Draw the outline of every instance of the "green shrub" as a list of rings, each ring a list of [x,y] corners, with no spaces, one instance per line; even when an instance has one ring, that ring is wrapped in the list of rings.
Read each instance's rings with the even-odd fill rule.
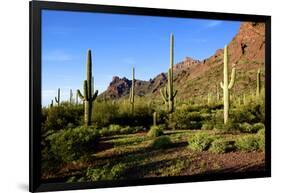
[[[258,138],[259,149],[263,151],[265,150],[265,129],[260,129],[257,134]]]
[[[94,168],[88,168],[86,173],[86,177],[90,180],[92,181],[109,180],[116,180],[122,178],[122,176],[124,173],[127,167],[126,164],[121,163],[111,166],[108,164]]]
[[[214,130],[216,130],[223,133],[234,132],[240,131],[239,130],[239,124],[234,122],[233,122],[230,118],[226,124],[225,124],[222,122],[216,123],[215,127],[214,125]]]
[[[262,123],[255,123],[253,126],[253,130],[255,130],[257,132],[261,130],[264,130],[265,129],[265,125]]]
[[[257,135],[264,136],[265,134],[265,129],[263,128],[264,129],[260,129],[257,133]]]
[[[239,128],[241,132],[248,133],[253,133],[257,132],[254,130],[252,125],[246,122],[239,124]]]
[[[144,131],[144,127],[140,126],[133,126],[135,127],[129,126],[122,126],[114,124],[112,124],[107,127],[103,127],[103,128],[99,130],[100,135],[103,136],[107,136],[123,134],[131,134],[136,133],[140,131]]]
[[[170,147],[172,144],[172,143],[169,137],[167,136],[161,136],[156,138],[155,138],[152,143],[151,146],[156,149],[162,149]]]
[[[244,123],[240,124],[240,131],[246,133],[257,133],[259,130],[264,129],[264,124],[262,123],[256,123],[252,125],[248,123]]]
[[[57,132],[49,136],[48,136],[47,140],[49,141],[50,145],[50,153],[64,162],[69,162],[74,161],[78,159],[83,155],[91,150],[97,142],[99,136],[98,132],[95,128],[91,127],[86,127],[82,126],[76,128],[57,131]]]
[[[200,133],[198,133],[194,135],[189,139],[188,140],[188,147],[193,150],[196,151],[203,151],[208,150],[211,145],[211,144],[214,140],[214,137],[213,137],[208,134]]]
[[[211,122],[207,122],[203,124],[201,128],[203,130],[210,130],[214,129],[215,125],[215,124]]]
[[[118,116],[118,112],[119,108],[117,104],[110,101],[104,101],[100,102],[96,102],[94,103],[93,114],[93,121],[97,126],[102,127],[109,125],[109,124],[114,122],[115,117]]]
[[[202,122],[201,124],[202,118],[200,112],[189,112],[189,108],[184,108],[177,110],[173,115],[173,119],[176,120],[176,128],[183,129],[200,129],[202,126]]]
[[[151,127],[148,133],[147,134],[148,137],[157,137],[163,134],[163,129],[157,126],[151,126]]]
[[[259,149],[260,148],[259,143],[259,137],[256,135],[246,135],[248,136],[244,136],[237,139],[235,144],[238,149],[244,151],[254,151]]]
[[[83,106],[81,105],[75,106],[77,105],[65,105],[63,104],[59,106],[55,106],[51,108],[43,108],[42,111],[42,131],[45,132],[49,130],[58,130],[66,128],[72,128],[77,126],[83,124],[83,115],[84,111],[83,110]]]
[[[251,124],[259,122],[264,122],[264,104],[259,101],[254,100],[256,101],[254,102],[252,102],[245,105],[242,105],[233,110],[230,111],[230,117],[232,117],[233,121],[237,123],[246,122]]]
[[[212,152],[217,153],[225,153],[235,150],[235,141],[228,140],[222,139],[218,139],[213,141],[211,146],[209,150]]]

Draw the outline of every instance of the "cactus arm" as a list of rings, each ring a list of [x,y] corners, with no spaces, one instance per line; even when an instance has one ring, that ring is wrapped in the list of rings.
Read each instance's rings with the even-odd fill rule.
[[[178,92],[178,91],[177,89],[174,93],[172,98],[174,99],[176,96]]]
[[[164,91],[162,90],[164,89],[160,89],[160,93],[162,97],[162,98],[165,103],[168,102],[166,95],[165,96],[164,92],[167,93]],[[166,90],[165,88],[164,90]]]
[[[56,96],[55,99],[56,103],[58,103],[58,100]]]
[[[236,70],[234,66],[232,69],[231,78],[230,82],[228,86],[228,89],[231,89],[233,87],[235,80],[235,76],[236,72],[235,74]]]
[[[92,97],[92,101],[93,101],[97,98],[98,94],[98,90],[96,90]]]
[[[78,88],[77,93],[78,97],[82,100],[85,100],[84,96],[82,95],[79,89]]]
[[[220,86],[223,90],[224,89],[224,85],[223,82],[220,82]]]

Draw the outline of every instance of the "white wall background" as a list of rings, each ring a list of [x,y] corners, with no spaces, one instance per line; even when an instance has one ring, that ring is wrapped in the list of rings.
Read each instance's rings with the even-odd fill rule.
[[[0,108],[0,192],[7,193],[28,192],[28,134],[29,130],[28,123],[28,82],[29,70],[28,66],[29,54],[29,37],[28,0],[2,0],[0,3]],[[121,191],[125,193],[159,192],[163,193],[178,192],[194,192],[198,193],[205,192],[227,193],[248,192],[280,192],[281,188],[280,184],[281,180],[281,152],[280,148],[281,138],[280,116],[281,82],[281,69],[280,57],[281,51],[280,47],[281,43],[280,39],[281,35],[281,14],[279,0],[234,0],[230,1],[224,0],[194,0],[190,1],[178,0],[88,0],[67,0],[71,2],[92,3],[101,4],[133,6],[208,11],[225,12],[255,14],[264,14],[272,16],[272,178],[262,179],[237,180],[210,182],[188,183],[184,184],[144,186],[123,188],[115,188],[94,190],[97,193],[118,193]],[[92,190],[74,191],[77,192],[92,192]]]

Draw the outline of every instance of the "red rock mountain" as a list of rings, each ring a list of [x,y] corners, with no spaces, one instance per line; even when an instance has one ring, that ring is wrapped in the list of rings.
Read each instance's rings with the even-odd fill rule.
[[[243,91],[246,90],[250,92],[254,89],[256,72],[259,67],[263,73],[264,72],[265,48],[265,23],[242,22],[238,32],[228,45],[229,61],[229,73],[231,70],[231,65],[235,63],[237,71],[236,80],[234,91],[238,94]],[[175,87],[178,91],[178,98],[188,99],[190,97],[200,97],[205,96],[209,93],[214,93],[219,83],[223,77],[222,70],[223,72],[223,48],[219,48],[214,54],[214,55],[201,61],[187,57],[181,62],[174,65],[174,83]],[[136,90],[136,95],[141,96],[159,97],[159,89],[165,85],[167,81],[167,77],[166,73],[161,73],[154,78],[148,81],[136,80],[135,84]],[[131,85],[131,81],[126,78],[113,77],[112,81],[105,92],[100,95],[104,97],[104,96],[115,99],[128,96]]]

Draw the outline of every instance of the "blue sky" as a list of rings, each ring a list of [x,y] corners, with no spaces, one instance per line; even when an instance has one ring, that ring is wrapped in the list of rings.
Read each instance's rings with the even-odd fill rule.
[[[130,78],[132,66],[136,69],[135,75],[136,79],[148,80],[161,72],[166,72],[169,65],[169,36],[172,32],[175,37],[175,63],[183,60],[186,56],[201,60],[210,57],[218,49],[229,43],[238,31],[241,22],[196,19],[138,16],[115,14],[87,13],[77,12],[44,10],[42,13],[42,101],[43,105],[47,105],[56,96],[57,88],[61,88],[61,96],[63,101],[69,99],[69,89],[81,89],[85,78],[86,58],[87,48],[92,50],[93,73],[95,81],[95,89],[98,89],[100,93],[105,90],[111,81],[113,76],[127,77]]]

